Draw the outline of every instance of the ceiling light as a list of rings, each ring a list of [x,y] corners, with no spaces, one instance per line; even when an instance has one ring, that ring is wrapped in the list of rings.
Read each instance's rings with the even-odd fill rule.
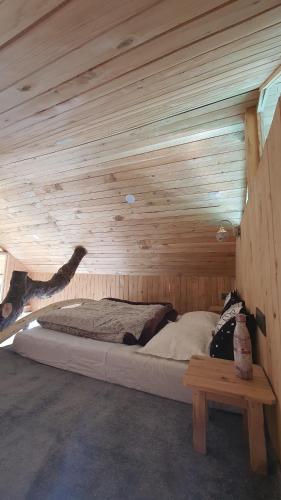
[[[126,199],[125,197],[127,203],[131,204],[135,203],[136,200],[134,195],[130,194],[126,195]]]
[[[35,234],[32,235],[35,240],[40,240],[39,236]]]
[[[228,235],[228,231],[223,227],[225,226],[220,226],[216,234],[216,238],[218,241],[222,241],[226,239],[227,239]]]

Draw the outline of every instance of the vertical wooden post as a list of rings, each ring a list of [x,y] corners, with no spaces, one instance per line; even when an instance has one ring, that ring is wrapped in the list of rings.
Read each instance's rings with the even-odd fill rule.
[[[193,390],[193,445],[195,450],[200,453],[206,454],[206,434],[207,404],[205,392]]]
[[[253,401],[248,401],[248,419],[249,439],[250,455],[251,467],[253,471],[261,474],[266,475],[267,473],[267,456],[265,440],[264,425],[263,404]]]
[[[245,135],[246,157],[246,172],[248,191],[248,197],[250,198],[252,194],[252,182],[258,168],[260,158],[259,153],[259,140],[258,129],[257,112],[256,107],[251,107],[246,110],[245,115]]]

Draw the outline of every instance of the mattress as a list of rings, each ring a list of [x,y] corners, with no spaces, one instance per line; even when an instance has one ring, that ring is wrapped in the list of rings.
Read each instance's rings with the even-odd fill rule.
[[[81,374],[90,377],[179,401],[188,403],[192,402],[192,391],[182,385],[182,378],[187,366],[188,362],[170,360],[139,354],[140,346],[128,346],[120,344],[105,342],[73,336],[37,326],[16,335],[13,344],[14,350],[19,354],[41,363]]]

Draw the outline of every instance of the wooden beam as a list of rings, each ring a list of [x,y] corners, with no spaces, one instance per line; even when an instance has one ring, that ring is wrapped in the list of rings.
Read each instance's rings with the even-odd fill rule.
[[[258,132],[257,115],[256,106],[246,109],[245,118],[245,135],[246,157],[246,170],[248,190],[249,199],[252,194],[252,190],[253,180],[257,171],[259,163],[259,139]]]

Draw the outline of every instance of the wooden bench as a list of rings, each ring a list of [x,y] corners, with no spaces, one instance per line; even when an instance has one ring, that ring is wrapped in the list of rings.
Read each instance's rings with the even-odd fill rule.
[[[186,372],[183,379],[183,384],[192,389],[193,395],[193,444],[196,451],[200,453],[206,453],[206,433],[207,411],[207,401],[213,401],[241,408],[243,409],[246,420],[249,437],[250,458],[252,470],[262,474],[267,474],[267,459],[264,426],[263,404],[272,405],[277,401],[268,380],[262,368],[258,365],[253,365],[253,380],[243,380],[237,377],[234,370],[234,362],[225,360],[201,356],[193,356],[190,361]]]

